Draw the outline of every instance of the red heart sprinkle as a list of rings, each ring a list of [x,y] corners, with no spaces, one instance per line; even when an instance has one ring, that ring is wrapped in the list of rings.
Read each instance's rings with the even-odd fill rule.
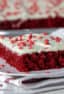
[[[26,43],[24,42],[20,42],[19,41],[18,46],[26,46]]]
[[[59,37],[57,37],[55,38],[56,42],[60,42],[62,39]]]
[[[45,39],[44,42],[46,44],[50,44],[48,39]]]
[[[16,41],[17,40],[11,40],[11,42],[13,45]]]
[[[32,34],[30,34],[28,38],[29,40],[32,39]]]

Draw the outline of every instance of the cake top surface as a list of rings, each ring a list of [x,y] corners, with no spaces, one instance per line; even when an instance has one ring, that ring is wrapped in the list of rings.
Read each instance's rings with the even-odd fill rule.
[[[53,35],[49,35],[45,32],[41,33],[37,34],[39,33],[35,33],[31,34],[33,33],[28,34],[24,34],[24,35],[9,37],[11,36],[5,37],[7,36],[0,36],[0,43],[3,44],[3,45],[14,53],[18,53],[16,54],[21,55],[23,54],[36,52],[47,51],[53,51],[64,50],[64,41],[61,37],[57,36],[54,37]]]
[[[10,20],[23,19],[23,20],[30,19],[46,18],[50,17],[55,18],[57,16],[64,17],[64,0],[0,0],[0,21],[5,20]]]

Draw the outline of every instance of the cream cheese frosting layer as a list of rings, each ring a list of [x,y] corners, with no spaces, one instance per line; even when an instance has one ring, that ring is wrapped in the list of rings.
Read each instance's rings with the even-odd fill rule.
[[[64,40],[57,36],[56,37],[50,36],[46,33],[42,33],[38,34],[26,34],[14,37],[4,37],[0,36],[0,43],[8,49],[12,51],[14,53],[18,53],[16,54],[21,55],[25,54],[30,53],[30,54],[34,52],[38,52],[38,53],[42,51],[55,51],[64,50]]]
[[[64,17],[64,0],[0,0],[0,21],[7,20],[13,20],[20,19],[24,20],[27,19],[25,20],[30,19],[38,19],[51,17],[54,18],[57,16]]]

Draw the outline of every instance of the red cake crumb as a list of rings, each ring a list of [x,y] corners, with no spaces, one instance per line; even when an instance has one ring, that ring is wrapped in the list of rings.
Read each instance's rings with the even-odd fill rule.
[[[61,42],[62,39],[59,37],[57,37],[55,38],[56,42]]]
[[[48,39],[45,39],[44,42],[46,44],[50,44]]]

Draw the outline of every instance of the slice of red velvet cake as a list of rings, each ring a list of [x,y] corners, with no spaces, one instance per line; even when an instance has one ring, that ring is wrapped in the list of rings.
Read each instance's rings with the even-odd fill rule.
[[[30,28],[34,28],[38,27],[36,28],[45,27],[55,27],[64,26],[64,0],[0,0],[0,29],[8,29],[6,30],[11,29]]]
[[[64,66],[64,40],[59,37],[55,36],[57,37],[50,36],[46,34],[48,33],[42,33],[38,34],[26,34],[18,36],[10,37],[0,36],[0,57],[6,60],[7,63],[14,67],[18,70],[22,72],[33,71],[48,69],[63,68]]]

